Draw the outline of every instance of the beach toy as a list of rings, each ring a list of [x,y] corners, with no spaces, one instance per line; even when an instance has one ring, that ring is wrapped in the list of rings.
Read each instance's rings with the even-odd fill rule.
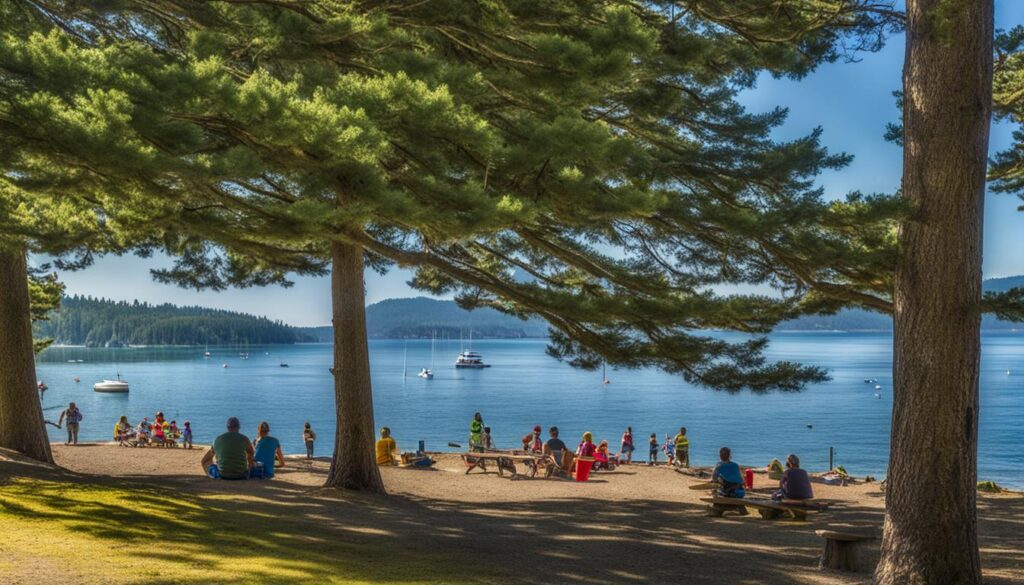
[[[754,485],[754,473],[753,469],[748,468],[745,473],[745,484],[748,489],[753,489]]]
[[[576,460],[575,465],[576,469],[575,476],[577,482],[584,482],[588,480],[594,461],[593,459],[580,457]]]

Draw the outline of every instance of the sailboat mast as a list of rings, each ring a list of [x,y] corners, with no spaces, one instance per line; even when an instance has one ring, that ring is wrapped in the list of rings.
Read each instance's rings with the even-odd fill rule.
[[[404,343],[403,366],[403,381],[405,381],[407,376],[407,353],[408,343],[407,338]]]

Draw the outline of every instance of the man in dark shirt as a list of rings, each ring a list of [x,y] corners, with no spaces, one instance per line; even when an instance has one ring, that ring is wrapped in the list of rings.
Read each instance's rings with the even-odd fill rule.
[[[549,429],[550,437],[545,444],[543,448],[543,453],[552,457],[552,459],[557,467],[561,470],[567,469],[571,462],[571,454],[564,443],[558,438],[559,429],[554,426]],[[566,459],[569,459],[569,463],[566,463]]]
[[[786,465],[787,468],[780,482],[780,489],[773,495],[773,499],[780,500],[785,499],[804,500],[813,498],[813,492],[809,477],[806,471],[800,468],[800,462],[798,456],[794,454],[790,454],[787,458]]]

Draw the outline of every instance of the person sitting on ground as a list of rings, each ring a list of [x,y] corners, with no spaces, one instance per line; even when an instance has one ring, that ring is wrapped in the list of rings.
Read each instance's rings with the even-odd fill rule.
[[[133,433],[133,430],[126,416],[122,415],[119,420],[115,425],[114,430],[114,439],[118,442],[119,446],[127,446],[127,441],[129,441]]]
[[[391,430],[387,427],[383,427],[380,432],[381,438],[377,441],[375,446],[376,456],[376,461],[378,465],[397,465],[397,460],[396,454],[397,446],[395,441],[391,436]]]
[[[212,446],[202,459],[203,470],[212,477],[228,480],[240,480],[249,478],[249,469],[254,465],[254,451],[249,438],[240,432],[240,420],[235,417],[230,417],[226,424],[227,431],[216,438]]]
[[[491,434],[491,427],[484,427],[482,437],[482,446],[483,450],[490,450],[495,449]]]
[[[523,450],[529,453],[539,453],[542,451],[543,445],[540,435],[542,430],[539,424],[533,428],[532,432],[524,436],[522,440]]]
[[[559,471],[570,469],[572,456],[564,442],[559,439],[559,431],[558,427],[554,426],[549,429],[549,438],[543,446],[543,453],[551,457],[554,464]]]
[[[185,420],[183,424],[182,437],[182,443],[183,447],[187,447],[189,449],[193,449],[193,436],[192,429],[190,425],[190,421]]]
[[[596,450],[594,455],[595,459],[594,470],[614,470],[615,466],[618,462],[618,457],[610,454],[607,440],[602,440]]]
[[[657,438],[656,433],[651,433],[649,440],[649,456],[648,465],[650,466],[657,465],[657,458],[658,454],[659,446]]]
[[[476,412],[470,426],[470,435],[469,446],[471,451],[483,451],[484,447],[483,442],[483,431],[484,425],[481,413],[480,412]]]
[[[745,493],[742,475],[740,468],[736,463],[731,461],[731,450],[727,447],[720,448],[720,461],[716,466],[712,474],[712,481],[721,483],[717,494],[724,497],[739,498],[743,498]]]
[[[689,458],[688,454],[689,450],[689,440],[686,434],[686,428],[681,426],[679,433],[675,438],[675,465],[679,467],[684,467],[689,468]]]
[[[156,444],[163,446],[166,442],[166,437],[163,424],[161,420],[157,419],[152,423],[152,437],[151,441]]]
[[[808,475],[806,471],[800,468],[800,462],[797,454],[791,454],[787,456],[786,465],[786,470],[780,482],[780,489],[773,493],[773,500],[780,500],[787,499],[798,500],[804,500],[813,499],[813,489]]]
[[[593,437],[590,431],[583,433],[581,442],[578,446],[575,455],[579,457],[593,458],[595,454],[597,447],[593,442]]]
[[[148,444],[150,440],[151,426],[148,420],[148,417],[144,417],[136,427],[135,431],[137,444],[142,445]]]
[[[257,438],[254,443],[254,452],[253,459],[256,465],[254,471],[262,467],[262,477],[268,479],[274,477],[275,463],[281,467],[285,467],[285,462],[279,440],[274,437],[270,436],[270,428],[268,422],[264,421],[259,424]],[[259,476],[259,471],[255,475]]]

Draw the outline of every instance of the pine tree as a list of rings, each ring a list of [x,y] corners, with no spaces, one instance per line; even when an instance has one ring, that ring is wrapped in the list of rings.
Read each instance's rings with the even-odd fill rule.
[[[280,281],[288,271],[331,268],[335,325],[335,383],[340,429],[328,485],[383,490],[372,456],[373,420],[365,333],[363,269],[397,264],[417,268],[416,286],[436,292],[457,291],[464,306],[490,306],[514,314],[543,316],[556,330],[551,353],[587,368],[600,363],[658,366],[709,387],[795,390],[825,375],[818,369],[763,360],[764,338],[732,344],[696,332],[719,327],[762,334],[780,319],[805,311],[833,310],[847,301],[869,305],[871,291],[885,289],[885,280],[866,277],[881,261],[863,248],[890,244],[885,198],[855,197],[842,204],[826,204],[811,183],[817,171],[843,166],[847,157],[827,155],[815,134],[786,144],[769,138],[785,112],[749,115],[733,99],[762,70],[797,76],[841,55],[843,39],[858,39],[854,49],[866,47],[889,15],[861,2],[800,2],[773,21],[771,2],[751,2],[743,23],[725,3],[696,3],[677,13],[671,3],[437,3],[402,5],[268,2],[220,3],[162,2],[159,12],[148,3],[35,3],[60,29],[6,46],[0,62],[43,78],[74,70],[17,118],[40,145],[34,156],[74,161],[76,187],[100,197],[113,218],[126,217],[141,203],[163,211],[181,263],[162,278],[210,288]],[[766,282],[794,288],[785,298],[714,295],[707,286],[734,282]]]

